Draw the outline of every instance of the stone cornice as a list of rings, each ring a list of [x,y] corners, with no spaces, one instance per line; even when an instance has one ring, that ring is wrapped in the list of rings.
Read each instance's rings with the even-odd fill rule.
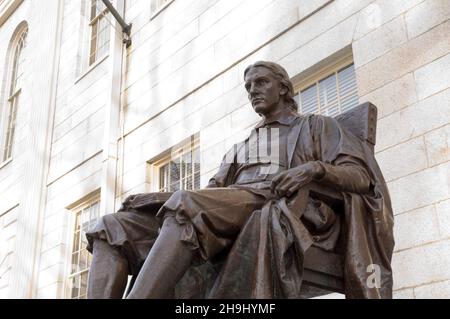
[[[23,1],[24,0],[0,0],[0,26],[4,25],[3,24],[9,17],[17,8]]]

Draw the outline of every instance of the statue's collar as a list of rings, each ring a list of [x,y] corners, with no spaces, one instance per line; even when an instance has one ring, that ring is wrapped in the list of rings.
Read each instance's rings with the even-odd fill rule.
[[[273,123],[277,123],[288,126],[291,126],[294,121],[300,116],[299,114],[293,111],[285,111],[287,112],[282,112],[278,117],[270,119],[271,120],[264,119],[257,124],[254,129],[258,129],[265,126]]]

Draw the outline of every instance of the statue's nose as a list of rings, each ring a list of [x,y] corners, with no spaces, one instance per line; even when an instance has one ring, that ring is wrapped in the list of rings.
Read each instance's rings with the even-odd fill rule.
[[[254,94],[259,93],[256,88],[255,84],[253,82],[250,87],[249,93],[250,93],[253,98]]]

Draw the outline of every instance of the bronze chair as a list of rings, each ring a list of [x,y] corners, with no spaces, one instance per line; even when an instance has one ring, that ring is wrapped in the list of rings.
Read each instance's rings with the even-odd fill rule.
[[[307,298],[315,297],[333,292],[344,293],[344,283],[343,254],[345,229],[341,229],[340,241],[342,244],[338,246],[335,252],[328,252],[316,247],[312,247],[307,250],[304,260],[304,276],[302,290],[302,297]],[[336,117],[337,121],[345,128],[369,146],[373,152],[376,140],[377,109],[372,103],[364,103]],[[150,193],[148,194],[138,194],[128,198],[128,205],[133,208],[148,213],[156,214],[157,211],[173,193]],[[337,213],[343,215],[343,197],[341,192],[317,183],[313,183],[309,185],[310,196],[321,200],[328,204]],[[128,291],[130,291],[135,278],[133,277],[130,285]]]
[[[343,254],[343,244],[335,253],[326,252],[319,248],[312,247],[306,252],[304,260],[304,277],[303,288],[305,297],[313,297],[323,295],[332,292],[344,293]],[[366,102],[336,117],[337,121],[345,128],[369,146],[373,152],[376,141],[377,109],[373,104]],[[343,198],[341,193],[333,189],[315,183],[310,185],[310,196],[320,199],[331,206],[338,213],[343,214]],[[341,243],[344,243],[345,228],[341,232]]]

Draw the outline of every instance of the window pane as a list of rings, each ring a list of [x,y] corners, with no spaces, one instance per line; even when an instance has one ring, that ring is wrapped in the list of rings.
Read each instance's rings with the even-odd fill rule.
[[[358,105],[359,101],[357,90],[357,83],[355,74],[354,65],[353,64],[338,72],[339,86],[340,93],[341,99],[341,107],[342,113]]]
[[[99,215],[99,211],[100,205],[98,201],[91,206],[90,213],[89,224],[89,228],[93,227],[97,222]]]
[[[330,115],[330,116],[334,115],[339,114],[338,102],[337,83],[335,74],[334,74],[319,82],[320,98],[320,110],[323,115]]]
[[[90,209],[89,207],[87,208],[82,210],[81,216],[81,220],[82,226],[81,224],[82,230],[83,232],[87,231],[89,227],[90,219]]]
[[[15,47],[13,50],[12,62],[10,78],[10,82],[7,86],[9,91],[7,96],[8,100],[7,112],[5,116],[7,120],[6,129],[2,138],[3,138],[2,160],[5,161],[11,158],[12,154],[16,124],[17,113],[19,105],[20,91],[22,88],[25,63],[25,59],[26,55],[24,54],[28,30],[24,30],[20,35],[18,39]]]
[[[80,298],[86,298],[87,292],[87,285],[88,275],[88,271],[81,273],[80,286]]]
[[[98,35],[97,52],[97,56],[99,57],[103,56],[108,52],[109,46],[109,31],[110,33],[108,21],[104,17],[100,17],[98,22],[99,26],[97,27],[99,28]]]
[[[81,251],[85,251],[87,247],[88,241],[87,243],[87,239],[85,235],[85,232],[83,232],[83,235],[81,237],[81,242],[80,249]]]
[[[27,29],[21,35],[17,43],[16,47],[14,51],[12,71],[10,89],[10,97],[21,87],[21,79],[23,75],[24,71],[24,61],[25,57],[24,52],[24,48],[26,47]]]
[[[99,216],[99,204],[98,200],[91,203],[87,203],[83,208],[78,209],[75,213],[75,221],[73,233],[73,245],[71,263],[71,277],[69,282],[72,298],[86,298],[87,288],[87,281],[88,271],[92,258],[86,248],[88,243],[85,232],[94,226]]]
[[[192,152],[187,152],[189,153],[185,153],[182,157],[182,175],[183,181],[182,185],[183,189],[187,189],[189,190],[193,188],[192,181],[193,172],[192,163]]]
[[[71,273],[75,273],[79,271],[78,267],[79,253],[77,252],[73,254],[72,255],[72,262]]]
[[[76,217],[75,220],[76,218],[75,225],[75,230],[80,230],[81,228],[81,212],[77,212],[79,213],[76,213]]]
[[[180,181],[181,165],[179,157],[177,160],[173,161],[170,162],[170,179],[169,181],[170,185],[169,190],[172,192],[179,190],[180,190]]]
[[[73,242],[74,240],[73,248],[73,252],[77,252],[79,250],[80,244],[79,246],[80,236],[80,232],[78,231],[76,231],[74,237]]]
[[[200,187],[200,172],[199,168],[198,171],[196,168],[196,171],[194,175],[194,182],[193,189],[199,189]],[[200,167],[200,164],[194,164],[199,167]]]
[[[168,186],[169,170],[169,164],[165,164],[167,165],[162,166],[159,171],[159,179],[160,179],[159,183],[159,187],[160,191],[165,192],[163,191],[168,191],[167,186]]]
[[[200,186],[200,152],[198,147],[193,150],[188,151],[181,155],[172,157],[169,163],[162,165],[159,169],[159,190],[164,192],[165,191],[173,192],[182,189],[190,190],[193,189],[198,189]],[[186,146],[183,150],[186,151]]]
[[[19,98],[18,94],[9,102],[8,119],[8,123],[5,140],[4,152],[3,157],[3,161],[5,161],[12,157],[12,150],[14,139],[15,128],[16,124],[17,110],[17,106]]]
[[[88,251],[85,249],[84,249],[80,251],[79,269],[79,271],[80,271],[88,269],[88,265],[87,263],[88,259],[87,254],[88,256]]]
[[[19,61],[18,56],[20,53],[20,48],[19,44],[16,48],[14,55],[14,59],[13,62],[11,79],[10,90],[9,95],[11,96],[15,93],[16,89],[16,82],[18,70],[18,65]]]
[[[345,112],[355,107],[359,104],[359,98],[357,94],[353,94],[355,95],[350,95],[346,97],[342,98],[341,103],[342,112]]]
[[[340,94],[342,95],[346,95],[351,94],[355,92],[357,87],[354,66],[353,64],[338,72],[339,84]]]
[[[194,178],[193,185],[193,189],[199,189],[200,187],[200,149],[198,148],[197,147],[194,151],[193,157],[194,173],[193,180]]]
[[[99,24],[95,23],[92,25],[91,34],[91,38],[90,45],[91,47],[89,55],[89,65],[92,65],[96,60],[96,53],[97,47],[96,49],[97,41],[97,31],[98,25]]]
[[[357,83],[355,73],[354,65],[352,64],[322,79],[317,83],[300,92],[298,96],[295,97],[297,101],[300,101],[300,109],[302,114],[313,113],[318,113],[329,116],[336,116],[358,105],[359,101],[357,90]]]
[[[198,147],[193,150],[192,161],[195,164],[200,164],[200,149]]]
[[[88,55],[89,65],[94,64],[98,59],[103,57],[109,51],[110,35],[110,23],[108,20],[108,12],[102,1],[98,0],[93,0],[91,3],[89,24],[90,30],[89,51]]]
[[[303,114],[314,113],[318,112],[318,108],[317,89],[317,85],[313,85],[300,93],[301,107],[301,111]]]
[[[185,179],[183,184],[183,188],[187,190],[192,190],[193,188],[193,175],[190,175],[189,177]]]
[[[79,277],[77,276],[72,278],[69,285],[70,285],[71,291],[71,298],[78,298],[79,294],[79,290],[80,284]]]

